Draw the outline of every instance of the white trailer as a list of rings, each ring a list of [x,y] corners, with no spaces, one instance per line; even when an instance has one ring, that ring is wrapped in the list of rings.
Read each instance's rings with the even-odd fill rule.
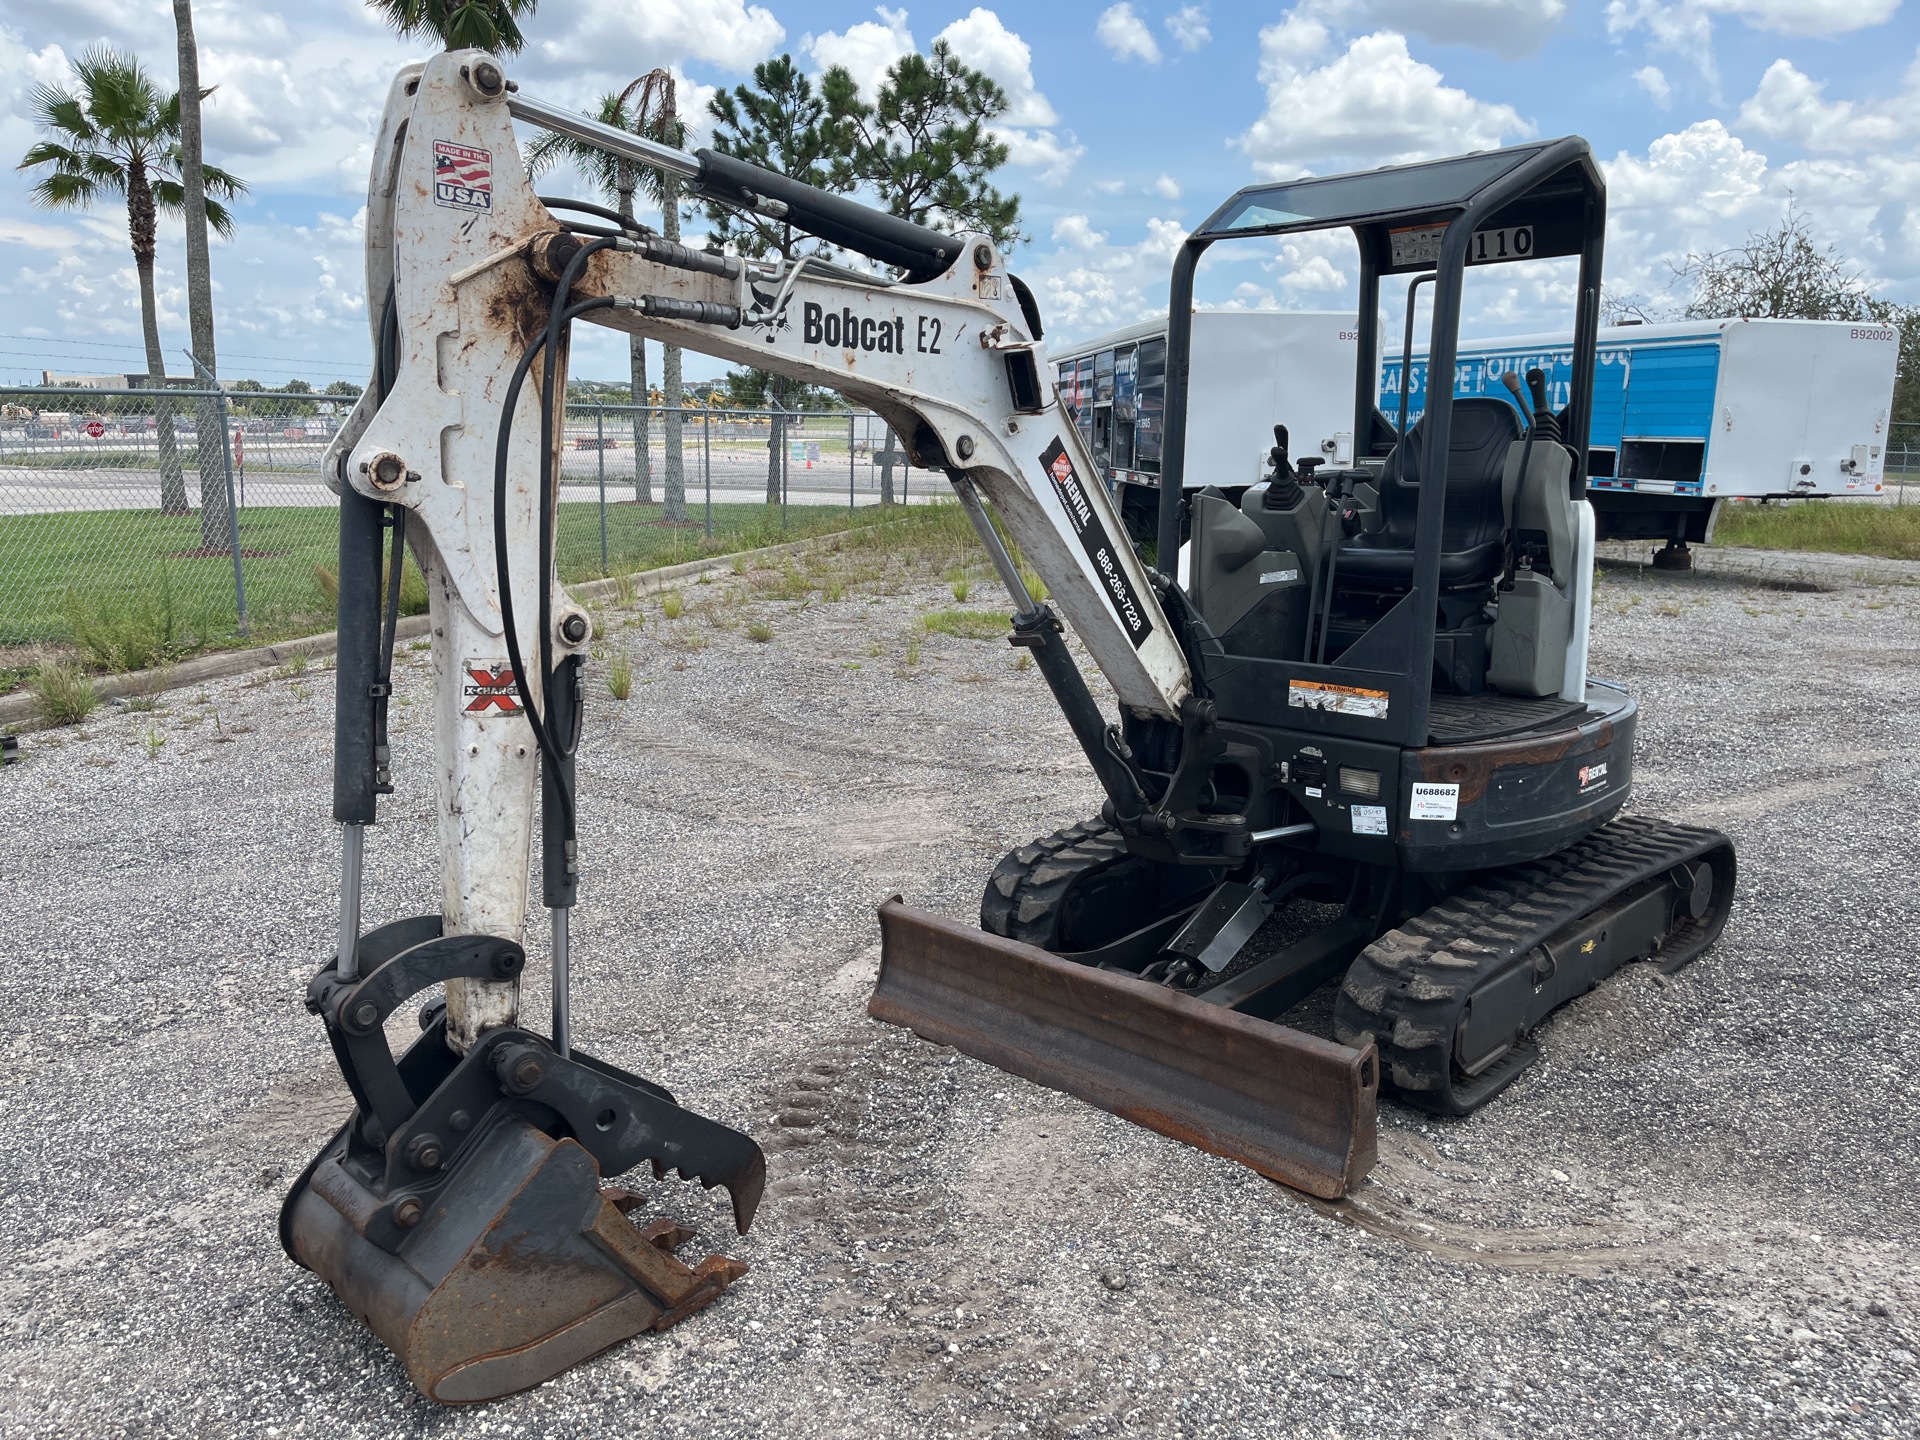
[[[1892,327],[1839,321],[1720,319],[1604,328],[1600,333],[1589,454],[1590,493],[1601,537],[1663,539],[1681,544],[1707,541],[1721,500],[1876,495],[1883,487],[1899,335]],[[1546,373],[1551,403],[1558,409],[1570,399],[1571,337],[1538,335],[1460,343],[1453,393],[1509,399],[1500,376],[1539,368]],[[1397,413],[1402,359],[1391,355],[1382,366],[1381,404],[1390,416]],[[1415,351],[1407,399],[1409,423],[1422,412],[1426,389],[1426,356]]]
[[[1185,488],[1244,488],[1262,479],[1275,423],[1287,424],[1294,456],[1320,454],[1331,464],[1352,464],[1356,325],[1351,313],[1201,310],[1194,313]],[[1160,318],[1051,352],[1063,402],[1071,408],[1136,539],[1149,540],[1155,535],[1164,409],[1166,321]]]

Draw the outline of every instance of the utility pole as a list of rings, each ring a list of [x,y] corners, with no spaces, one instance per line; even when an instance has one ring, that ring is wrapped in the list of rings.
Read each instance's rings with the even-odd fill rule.
[[[217,374],[202,142],[201,89],[190,0],[172,0],[176,27],[181,140],[180,175],[183,191],[191,349],[194,360],[209,379]],[[202,398],[197,407],[195,433],[200,490],[201,549],[210,553],[228,544],[230,526],[223,427],[220,406],[211,398]]]
[[[663,519],[671,523],[687,519],[684,481],[682,352],[679,346],[663,342]],[[633,124],[636,133],[669,144],[680,144],[675,83],[670,71],[655,69],[629,87],[628,94],[638,87]],[[681,240],[678,183],[663,173],[657,176],[663,237],[672,243]]]

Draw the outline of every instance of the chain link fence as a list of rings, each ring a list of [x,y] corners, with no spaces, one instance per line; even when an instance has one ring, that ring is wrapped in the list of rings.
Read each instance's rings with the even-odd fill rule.
[[[1887,453],[1884,462],[1884,482],[1894,489],[1896,503],[1908,503],[1907,492],[1910,487],[1920,487],[1920,421],[1890,423]]]
[[[23,647],[76,646],[95,664],[127,670],[206,646],[327,629],[331,622],[338,507],[321,474],[322,457],[354,401],[311,394],[225,391],[0,388],[0,673]],[[569,406],[564,428],[558,558],[564,580],[630,571],[834,527],[857,507],[944,498],[945,483],[932,472],[909,473],[901,446],[877,417],[864,412],[681,410],[590,403]],[[424,608],[424,585],[410,585],[412,608]]]

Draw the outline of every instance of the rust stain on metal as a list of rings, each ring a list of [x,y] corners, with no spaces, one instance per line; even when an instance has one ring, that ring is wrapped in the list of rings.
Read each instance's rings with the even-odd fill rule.
[[[1412,751],[1420,780],[1459,784],[1462,805],[1480,801],[1499,770],[1509,767],[1546,765],[1580,754],[1596,753],[1611,748],[1615,726],[1608,720],[1587,735],[1575,730],[1557,730],[1545,738],[1525,736],[1459,745],[1426,747]]]
[[[1166,1136],[1242,1163],[1278,1181],[1328,1199],[1343,1196],[1371,1168],[1376,1150],[1377,1063],[1371,1048],[1357,1050],[1212,1005],[1126,975],[1101,971],[905,906],[895,897],[880,908],[883,965],[868,1013],[1039,1083],[1060,1089]]]
[[[523,257],[487,271],[483,314],[488,330],[512,334],[512,348],[522,351],[545,332],[551,305],[551,293],[534,272],[531,260]],[[470,343],[481,337],[468,337]]]

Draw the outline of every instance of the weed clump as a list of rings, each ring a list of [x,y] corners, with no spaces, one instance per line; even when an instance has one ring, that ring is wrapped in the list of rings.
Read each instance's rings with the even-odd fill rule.
[[[922,629],[929,633],[939,633],[967,639],[994,640],[1002,638],[1007,632],[1007,621],[1000,616],[989,612],[952,609],[931,612],[923,616],[920,622]]]
[[[97,707],[98,697],[91,681],[79,665],[57,662],[40,666],[30,684],[37,713],[46,724],[57,726],[79,723]]]
[[[216,631],[209,615],[189,617],[181,612],[169,570],[162,567],[154,583],[121,595],[88,597],[75,588],[68,591],[66,606],[69,628],[76,646],[98,667],[117,672],[144,670],[172,661],[205,643]]]
[[[631,658],[623,651],[616,651],[609,665],[607,682],[610,695],[616,700],[625,701],[631,696],[633,681]]]

